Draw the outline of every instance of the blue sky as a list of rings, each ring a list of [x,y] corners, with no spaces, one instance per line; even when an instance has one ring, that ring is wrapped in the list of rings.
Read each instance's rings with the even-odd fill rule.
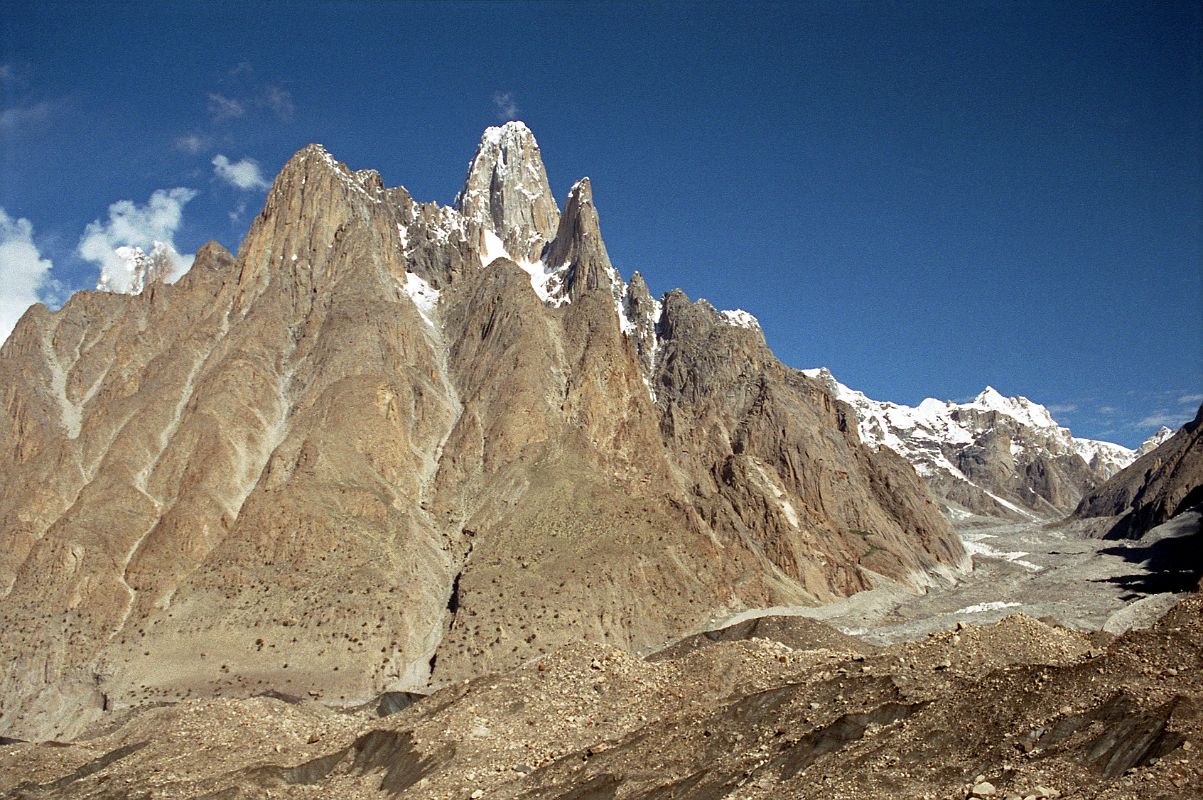
[[[879,399],[915,404],[926,396],[966,399],[986,384],[1045,403],[1076,433],[1133,445],[1163,424],[1181,425],[1203,399],[1200,11],[1197,3],[978,3],[626,4],[486,3],[58,4],[9,1],[0,15],[0,316],[31,294],[52,302],[97,282],[97,250],[154,227],[186,255],[211,238],[234,250],[264,198],[262,184],[302,145],[317,140],[354,168],[372,167],[424,200],[451,202],[482,129],[509,115],[523,119],[536,133],[558,198],[579,176],[591,176],[609,251],[624,276],[640,269],[656,292],[678,286],[723,308],[742,307],[758,316],[775,351],[790,366],[829,366],[842,381]]]

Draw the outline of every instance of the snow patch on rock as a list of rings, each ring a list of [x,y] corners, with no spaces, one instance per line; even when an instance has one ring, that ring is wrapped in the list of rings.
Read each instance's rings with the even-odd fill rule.
[[[542,302],[554,307],[559,307],[572,302],[565,289],[565,280],[567,276],[568,265],[550,268],[542,260],[532,261],[512,258],[501,239],[490,229],[484,228],[481,235],[481,267],[487,267],[499,258],[503,258],[512,262],[529,275],[532,289]]]
[[[504,244],[494,231],[486,228],[482,232],[482,245],[480,257],[482,267],[486,267],[499,258],[510,258]]]
[[[727,323],[734,326],[749,329],[759,329],[760,325],[757,318],[751,314],[741,309],[723,310],[721,313]]]
[[[1001,551],[983,542],[984,539],[995,538],[991,535],[983,534],[967,534],[962,535],[963,545],[967,553],[992,559],[1010,562],[1034,572],[1042,571],[1042,567],[1030,561],[1023,559],[1030,554],[1025,551]]]
[[[404,282],[399,282],[401,291],[413,301],[424,321],[431,326],[435,325],[434,314],[441,296],[440,291],[432,287],[426,280],[411,272],[406,272]]]

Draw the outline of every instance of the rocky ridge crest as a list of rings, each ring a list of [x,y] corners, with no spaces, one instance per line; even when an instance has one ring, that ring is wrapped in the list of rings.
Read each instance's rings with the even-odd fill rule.
[[[1203,407],[1199,408],[1195,418],[1083,498],[1071,516],[1080,519],[1098,519],[1105,524],[1104,535],[1114,538],[1138,538],[1155,527],[1190,509],[1203,509]],[[1162,436],[1158,433],[1151,441]]]
[[[178,275],[178,263],[181,259],[169,243],[155,241],[149,253],[136,246],[125,246],[116,248],[114,254],[122,263],[125,271],[118,273],[103,272],[97,284],[97,290],[133,294],[139,294],[149,285],[156,282],[168,282]]]

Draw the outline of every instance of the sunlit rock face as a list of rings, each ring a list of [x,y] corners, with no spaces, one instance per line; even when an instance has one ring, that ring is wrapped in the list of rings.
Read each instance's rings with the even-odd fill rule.
[[[0,627],[0,731],[23,739],[73,735],[106,709],[188,697],[249,696],[273,687],[338,705],[392,690],[424,689],[515,664],[580,638],[635,652],[703,628],[713,616],[752,606],[817,603],[864,589],[875,575],[920,585],[965,565],[965,553],[916,473],[902,458],[862,446],[846,410],[815,382],[775,360],[751,314],[720,311],[675,292],[653,301],[641,277],[625,284],[607,256],[589,182],[577,182],[561,215],[550,193],[536,142],[524,125],[486,131],[455,209],[417,201],[370,170],[352,171],[316,144],[302,149],[283,167],[235,257],[214,243],[201,248],[190,271],[171,285],[146,266],[138,293],[79,292],[58,312],[30,309],[0,351],[0,455],[7,469],[0,491]]]

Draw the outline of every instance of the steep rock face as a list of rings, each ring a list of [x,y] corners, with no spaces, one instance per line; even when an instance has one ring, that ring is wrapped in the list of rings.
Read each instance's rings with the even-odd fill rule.
[[[957,560],[959,548],[948,541],[946,526],[913,470],[900,460],[878,453],[876,458],[860,445],[840,410],[820,388],[797,371],[787,369],[769,353],[759,326],[734,325],[706,302],[691,303],[679,290],[666,295],[659,324],[660,342],[652,382],[663,415],[661,426],[695,506],[709,526],[736,531],[755,554],[764,557],[773,570],[820,595],[849,593],[868,587],[866,568],[887,574],[914,573]]]
[[[548,265],[553,269],[566,268],[566,280],[569,287],[568,298],[576,299],[586,292],[602,288],[609,290],[616,279],[604,244],[601,239],[599,218],[593,202],[591,182],[586,177],[574,185],[570,191],[564,214],[560,221],[555,238],[548,249],[546,259]]]
[[[877,574],[915,583],[964,564],[964,552],[914,474],[900,459],[861,447],[839,407],[808,380],[775,361],[750,315],[730,317],[676,293],[654,302],[639,277],[626,286],[608,261],[588,182],[574,186],[563,219],[533,187],[547,185],[536,144],[515,125],[482,140],[458,211],[416,201],[369,170],[353,172],[316,145],[302,149],[283,167],[236,257],[210,244],[178,284],[153,283],[137,297],[80,292],[58,313],[31,309],[0,352],[0,453],[12,467],[0,488],[1,552],[0,731],[23,738],[71,735],[107,709],[188,696],[249,695],[271,688],[343,704],[387,690],[427,688],[516,663],[580,637],[641,651],[700,628],[711,615],[754,606],[821,601],[862,588]],[[488,172],[489,198],[471,192]],[[514,181],[502,163],[536,177]]]
[[[518,259],[536,261],[544,245],[555,236],[559,218],[559,211],[550,188],[538,145],[531,131],[521,122],[513,121],[502,126],[487,129],[470,164],[467,177],[454,205],[466,220],[499,237],[507,252]]]
[[[450,565],[440,531],[417,508],[431,453],[453,416],[441,388],[436,355],[414,304],[397,289],[404,267],[394,212],[379,190],[311,147],[285,167],[235,261],[217,252],[174,287],[157,285],[137,299],[80,294],[41,331],[47,362],[67,375],[61,386],[36,374],[18,375],[17,398],[51,385],[64,419],[46,457],[24,461],[17,479],[5,482],[3,517],[27,520],[3,566],[10,588],[4,608],[8,622],[26,635],[6,639],[5,723],[16,727],[54,716],[62,686],[89,685],[90,691],[125,702],[156,694],[165,682],[181,693],[255,683],[249,676],[286,669],[276,656],[285,629],[304,616],[307,651],[292,658],[309,666],[311,680],[372,645],[380,656],[330,684],[348,694],[387,680],[395,652],[419,649],[445,604]],[[54,486],[46,503],[29,503],[21,486]],[[5,365],[22,366],[6,346]],[[281,638],[259,643],[267,629]]]
[[[653,299],[643,277],[639,272],[634,272],[630,283],[621,299],[621,314],[624,330],[632,339],[640,362],[640,366],[650,391],[655,392],[650,380],[658,350],[657,327],[661,319],[663,306],[660,301]]]
[[[853,407],[861,439],[872,447],[889,449],[908,459],[952,515],[968,512],[1007,518],[1054,518],[1069,512],[1086,492],[1133,461],[1135,454],[1121,445],[1076,437],[1055,422],[1046,408],[1023,397],[1005,397],[989,386],[968,404],[927,399],[916,408],[874,400],[838,382],[829,370],[806,370],[837,398]]]
[[[1117,538],[1138,538],[1152,528],[1185,511],[1203,504],[1203,405],[1192,421],[1082,499],[1072,514],[1073,518],[1105,518],[1109,521],[1106,536]]]

